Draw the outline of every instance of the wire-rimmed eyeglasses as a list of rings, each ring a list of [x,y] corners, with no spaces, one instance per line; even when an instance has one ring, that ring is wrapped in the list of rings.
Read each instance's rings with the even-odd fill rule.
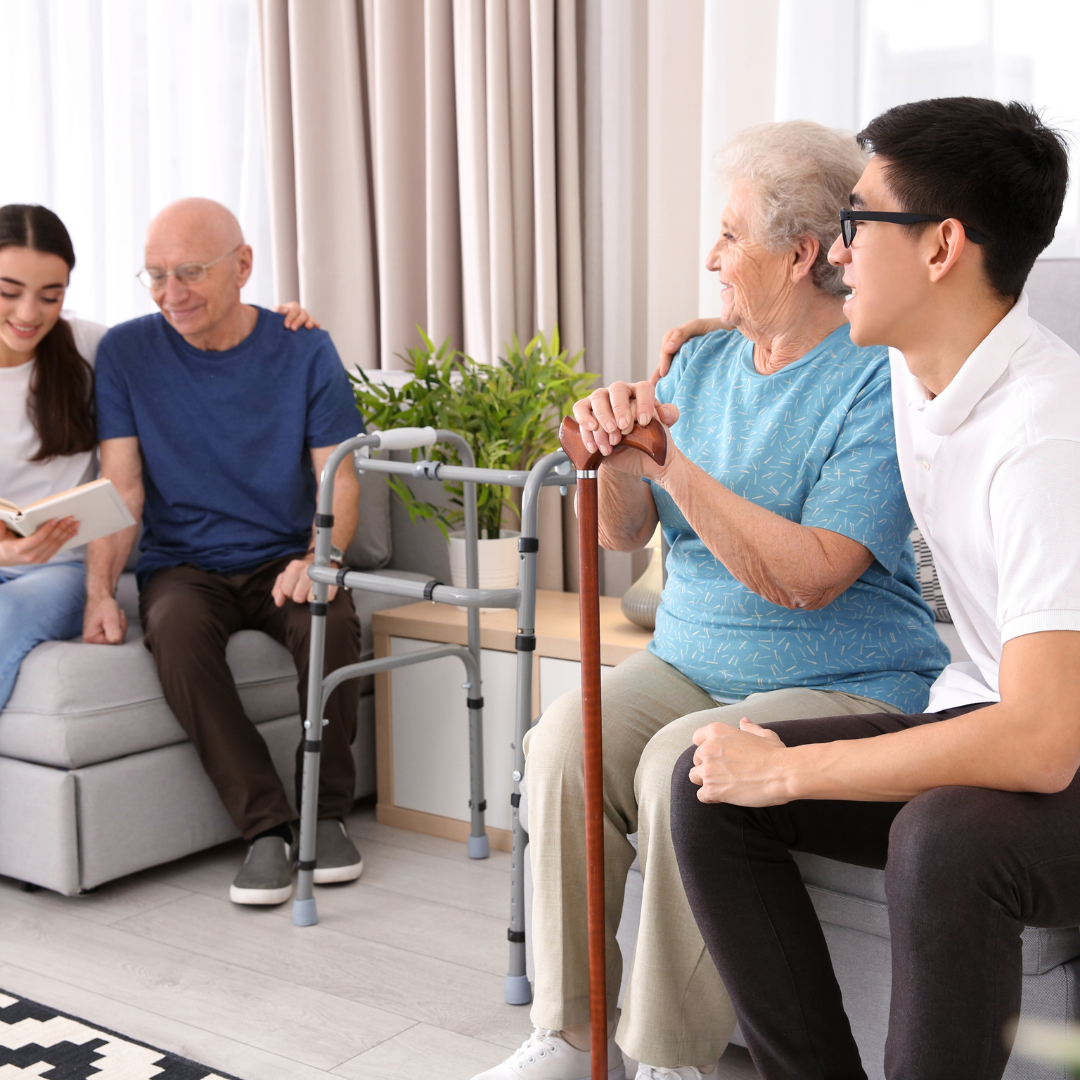
[[[923,222],[941,222],[948,219],[944,216],[912,213],[866,211],[855,209],[841,209],[839,213],[842,235],[845,247],[849,247],[857,232],[857,223],[865,221],[877,221],[901,224],[913,224]],[[988,237],[961,222],[968,239],[977,244],[988,243]]]
[[[171,270],[143,267],[135,277],[148,289],[160,289],[165,287],[169,276],[175,276],[180,284],[187,286],[196,284],[206,279],[209,268],[239,251],[244,244],[240,244],[230,251],[207,263],[184,263]]]

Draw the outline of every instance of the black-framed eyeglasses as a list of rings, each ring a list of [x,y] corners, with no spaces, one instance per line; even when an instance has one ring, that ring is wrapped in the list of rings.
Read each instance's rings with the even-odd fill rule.
[[[878,221],[901,224],[914,224],[922,222],[940,222],[948,219],[942,216],[912,213],[866,211],[854,209],[841,209],[839,213],[842,235],[845,247],[849,247],[857,232],[857,223],[865,221]],[[988,237],[961,222],[968,239],[977,244],[988,243]]]

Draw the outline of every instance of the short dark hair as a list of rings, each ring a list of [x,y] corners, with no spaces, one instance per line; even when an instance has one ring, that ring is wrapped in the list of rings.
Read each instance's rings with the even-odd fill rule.
[[[1028,104],[970,97],[929,99],[897,106],[876,117],[856,136],[859,144],[886,159],[885,181],[905,212],[934,214],[956,218],[989,238],[983,247],[985,271],[993,288],[1003,296],[1018,298],[1036,257],[1051,243],[1061,212],[1068,179],[1068,158],[1064,136],[1043,123],[1038,113]]]

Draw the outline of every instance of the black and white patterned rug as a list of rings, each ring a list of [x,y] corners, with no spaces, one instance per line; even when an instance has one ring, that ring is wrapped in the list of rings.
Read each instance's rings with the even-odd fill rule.
[[[31,1001],[0,991],[0,1079],[13,1080],[22,1077],[50,1080],[238,1080],[231,1076],[133,1040]]]

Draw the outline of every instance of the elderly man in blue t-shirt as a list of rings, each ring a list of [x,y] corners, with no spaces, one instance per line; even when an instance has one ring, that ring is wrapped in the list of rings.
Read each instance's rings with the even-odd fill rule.
[[[142,278],[161,312],[110,329],[97,352],[96,385],[102,476],[111,479],[144,529],[137,569],[145,643],[154,657],[167,701],[193,744],[250,851],[229,892],[237,904],[277,904],[290,898],[295,861],[292,810],[265,743],[244,711],[226,660],[226,642],[238,629],[262,629],[291,650],[300,676],[299,709],[305,711],[310,616],[308,579],[317,478],[334,447],[363,427],[343,367],[327,333],[317,330],[287,331],[282,316],[241,302],[240,291],[251,273],[252,254],[232,213],[210,200],[187,199],[167,207],[149,226]],[[328,699],[320,784],[317,883],[355,880],[362,871],[362,858],[346,834],[342,818],[351,808],[355,781],[351,745],[356,730],[358,686],[347,681]],[[137,534],[134,528],[88,545],[84,641],[116,645],[124,640],[127,622],[115,599],[116,585]],[[360,627],[348,595],[331,590],[327,629],[326,670],[360,660]],[[333,541],[338,559],[356,529],[358,488],[348,460],[335,477]]]

